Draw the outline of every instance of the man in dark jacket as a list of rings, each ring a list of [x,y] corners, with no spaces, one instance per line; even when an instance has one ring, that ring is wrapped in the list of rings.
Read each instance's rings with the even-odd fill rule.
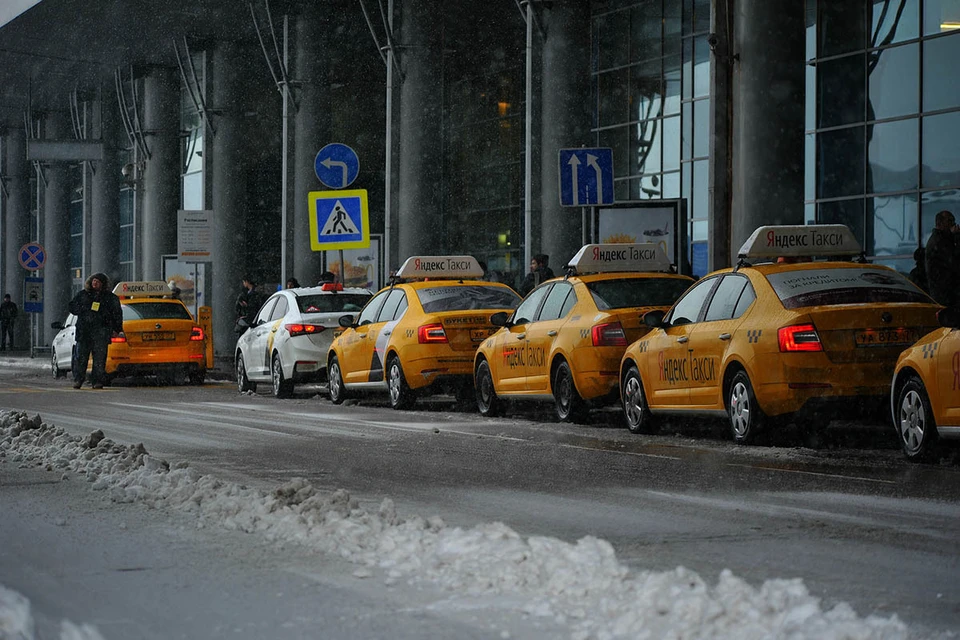
[[[79,390],[84,382],[88,361],[92,353],[93,359],[91,381],[93,389],[102,389],[106,376],[105,370],[107,351],[112,338],[121,334],[123,329],[122,309],[119,298],[108,289],[109,281],[104,273],[95,273],[86,280],[84,287],[70,302],[68,311],[77,316],[76,333],[76,359],[72,365],[74,388]]]
[[[946,306],[953,306],[960,302],[958,298],[958,286],[960,286],[960,257],[958,253],[957,235],[959,231],[954,214],[944,209],[936,215],[935,226],[925,248],[925,263],[927,280],[930,294],[937,302]]]
[[[548,256],[544,254],[536,254],[531,258],[530,271],[521,284],[518,292],[521,296],[525,296],[541,283],[554,277],[554,272],[548,266]]]
[[[242,279],[242,289],[236,300],[235,309],[237,320],[235,330],[238,336],[243,334],[253,323],[264,301],[263,297],[256,287],[256,283],[252,276],[244,276]]]
[[[4,351],[9,341],[9,348],[12,352],[14,348],[13,343],[13,329],[15,320],[18,314],[18,307],[12,300],[10,294],[5,294],[3,301],[0,305],[0,351]]]

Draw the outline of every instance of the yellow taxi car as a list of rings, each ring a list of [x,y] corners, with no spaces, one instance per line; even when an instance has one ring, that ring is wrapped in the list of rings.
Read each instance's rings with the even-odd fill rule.
[[[338,323],[345,329],[334,340],[326,357],[330,400],[339,405],[353,392],[386,391],[394,409],[410,408],[421,394],[454,391],[462,401],[472,397],[473,356],[478,345],[497,329],[489,320],[494,313],[515,310],[521,298],[506,284],[482,281],[483,270],[473,256],[415,256],[407,259],[397,272],[393,282],[370,299],[358,315],[342,315]]]
[[[741,444],[755,443],[767,427],[792,419],[808,437],[819,437],[829,420],[847,410],[860,412],[885,406],[891,376],[899,353],[935,327],[939,305],[902,275],[885,266],[836,259],[862,255],[859,244],[845,225],[789,225],[759,227],[740,249],[738,266],[709,274],[688,290],[667,313],[653,312],[643,318],[654,329],[626,350],[620,368],[621,399],[628,428],[634,432],[655,431],[657,418],[663,414],[727,416],[734,441]],[[762,258],[775,258],[775,263],[748,263]],[[812,261],[811,257],[833,257],[834,261]]]
[[[205,327],[196,321],[182,301],[172,297],[172,291],[166,283],[161,281],[119,282],[112,291],[120,298],[123,321],[123,332],[112,339],[108,349],[105,370],[108,382],[115,378],[143,375],[156,375],[170,383],[186,376],[192,384],[203,384],[208,364],[209,321]],[[59,377],[72,368],[75,344],[75,322],[70,317],[65,324],[52,323],[61,330],[52,343],[54,374]]]
[[[928,334],[901,354],[897,362],[891,385],[891,413],[902,451],[907,459],[913,461],[935,461],[938,457],[941,439],[960,439],[960,308],[943,308],[937,316],[941,327]]]
[[[493,324],[505,327],[483,342],[478,349],[474,364],[477,405],[483,416],[495,415],[501,410],[502,400],[530,399],[552,401],[560,421],[580,420],[584,417],[589,406],[614,403],[619,397],[619,365],[626,346],[650,330],[641,320],[645,313],[656,309],[665,310],[695,281],[691,277],[670,273],[672,267],[659,244],[641,244],[589,244],[582,247],[569,263],[566,277],[549,280],[530,292],[510,318],[505,312],[492,317]]]

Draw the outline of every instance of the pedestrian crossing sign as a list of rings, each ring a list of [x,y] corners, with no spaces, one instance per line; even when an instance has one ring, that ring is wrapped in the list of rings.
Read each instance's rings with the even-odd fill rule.
[[[318,191],[308,193],[311,248],[314,251],[366,248],[370,247],[369,217],[367,195],[367,190],[338,190],[334,191]]]

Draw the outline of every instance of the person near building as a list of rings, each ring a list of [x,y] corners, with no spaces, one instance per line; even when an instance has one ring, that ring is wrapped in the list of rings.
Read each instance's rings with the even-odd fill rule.
[[[909,272],[909,277],[912,282],[925,292],[929,291],[926,271],[925,258],[926,251],[924,247],[920,247],[915,250],[913,255],[915,262],[915,267]]]
[[[553,272],[548,265],[549,257],[544,254],[537,254],[532,257],[530,265],[530,270],[521,284],[518,292],[521,296],[525,296],[542,282],[555,277]]]
[[[318,286],[331,283],[335,283],[336,279],[336,275],[332,272],[328,271],[325,271],[320,274],[318,281]]]
[[[929,293],[935,301],[946,306],[955,306],[960,300],[958,296],[958,287],[960,287],[960,263],[958,235],[960,231],[953,213],[947,210],[936,213],[935,226],[925,248],[925,266]]]
[[[108,348],[112,338],[120,335],[123,330],[123,321],[121,305],[118,297],[109,290],[109,278],[103,273],[96,273],[87,278],[83,289],[69,302],[69,312],[77,316],[76,331],[76,359],[73,363],[72,369],[75,389],[81,388],[86,376],[87,365],[92,354],[93,362],[90,382],[95,390],[103,388],[106,376],[105,369]]]
[[[287,279],[285,287],[286,289],[299,288],[300,285],[297,279],[293,277]]]
[[[18,307],[12,300],[10,294],[5,294],[3,301],[0,305],[0,351],[4,351],[9,347],[10,351],[14,350],[13,339],[14,324],[18,313]]]
[[[237,298],[235,306],[235,310],[237,319],[235,330],[241,336],[247,329],[252,326],[258,312],[264,301],[263,297],[256,287],[256,282],[251,275],[242,277],[242,289]]]

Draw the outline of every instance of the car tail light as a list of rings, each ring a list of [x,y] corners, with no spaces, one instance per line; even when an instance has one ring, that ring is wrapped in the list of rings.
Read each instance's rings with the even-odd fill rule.
[[[127,339],[124,333],[121,332],[116,336],[111,337],[111,343],[126,343]]]
[[[603,324],[592,326],[592,338],[593,346],[627,346],[626,336],[620,322]]]
[[[191,331],[190,340],[193,341],[202,341],[205,337],[203,329],[200,327],[193,327]]]
[[[294,337],[302,335],[311,335],[318,334],[325,330],[325,326],[317,325],[294,323],[292,324],[286,324],[285,327],[291,337]]]
[[[418,340],[420,344],[439,343],[447,343],[448,340],[442,325],[438,323],[423,325],[418,328]]]
[[[785,327],[778,329],[778,336],[779,348],[781,352],[816,352],[823,351],[819,336],[813,324],[804,324]]]

